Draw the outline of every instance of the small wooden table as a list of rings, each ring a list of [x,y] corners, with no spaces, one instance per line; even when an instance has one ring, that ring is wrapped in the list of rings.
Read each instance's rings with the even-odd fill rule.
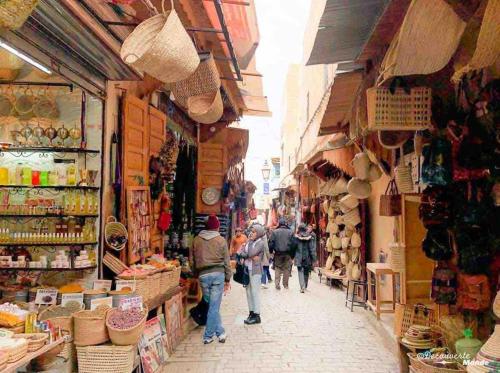
[[[378,320],[380,319],[380,313],[395,313],[396,297],[396,284],[395,280],[396,274],[400,279],[401,273],[398,271],[393,271],[390,267],[388,263],[367,263],[366,267],[367,271],[367,279],[368,295],[367,304],[375,313]],[[392,300],[382,300],[381,295],[380,283],[382,275],[387,275],[392,277]],[[381,308],[385,304],[391,304],[393,308]],[[375,285],[375,293],[373,295],[372,286]],[[373,284],[373,276],[375,280]],[[400,289],[400,296],[402,295]]]

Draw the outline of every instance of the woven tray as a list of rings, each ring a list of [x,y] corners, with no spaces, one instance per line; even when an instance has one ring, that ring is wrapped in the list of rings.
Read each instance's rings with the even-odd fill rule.
[[[38,350],[44,346],[48,340],[48,334],[44,333],[36,333],[28,334],[24,333],[22,334],[18,334],[14,335],[14,338],[24,338],[28,340],[28,352],[33,352]]]

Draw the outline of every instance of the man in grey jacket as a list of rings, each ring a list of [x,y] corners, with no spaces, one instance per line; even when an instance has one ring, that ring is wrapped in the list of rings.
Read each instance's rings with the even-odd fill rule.
[[[288,289],[288,283],[290,275],[290,266],[291,260],[290,245],[293,234],[287,225],[285,218],[280,218],[278,228],[273,231],[269,240],[269,248],[272,254],[274,252],[275,280],[275,286],[277,290],[281,290],[280,281],[283,274],[283,285],[285,289]]]

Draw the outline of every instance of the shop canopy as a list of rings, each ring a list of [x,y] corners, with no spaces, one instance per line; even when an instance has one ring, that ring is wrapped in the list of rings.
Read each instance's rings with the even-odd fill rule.
[[[358,91],[363,79],[363,71],[357,70],[353,71],[337,74],[330,89],[331,90],[327,106],[320,124],[318,136],[342,132],[348,123],[349,117],[353,103],[357,95]]]
[[[331,136],[325,136],[319,139],[316,149],[307,156],[306,159],[307,168],[324,179],[326,173],[333,167],[340,170],[349,175],[354,176],[354,170],[351,164],[351,162],[355,154],[355,148],[353,144],[346,144],[346,146],[332,148],[331,144],[336,143],[340,134],[336,134]]]
[[[313,47],[306,65],[327,64],[355,61],[358,57],[369,38],[374,27],[390,0],[327,0],[323,14],[321,18]]]

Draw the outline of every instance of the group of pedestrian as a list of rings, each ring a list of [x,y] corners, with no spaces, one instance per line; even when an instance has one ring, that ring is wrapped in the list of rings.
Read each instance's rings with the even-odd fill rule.
[[[282,282],[284,288],[288,289],[293,263],[297,267],[301,294],[308,288],[309,275],[316,262],[316,237],[311,226],[300,224],[294,234],[284,218],[280,218],[278,227],[270,232],[265,229],[263,225],[255,223],[248,227],[246,233],[241,229],[237,229],[228,249],[226,240],[219,233],[220,222],[214,214],[207,218],[206,227],[195,239],[193,245],[194,269],[198,275],[204,301],[209,304],[205,331],[203,337],[203,342],[207,344],[213,342],[216,338],[223,344],[226,339],[226,334],[222,324],[219,310],[223,294],[229,291],[232,272],[230,265],[230,256],[235,257],[243,263],[248,274],[249,282],[245,287],[249,311],[248,318],[243,322],[247,325],[261,324],[261,309],[260,292],[262,287],[267,288],[267,283],[273,281],[269,270],[272,259],[275,271],[275,288],[280,291]]]

